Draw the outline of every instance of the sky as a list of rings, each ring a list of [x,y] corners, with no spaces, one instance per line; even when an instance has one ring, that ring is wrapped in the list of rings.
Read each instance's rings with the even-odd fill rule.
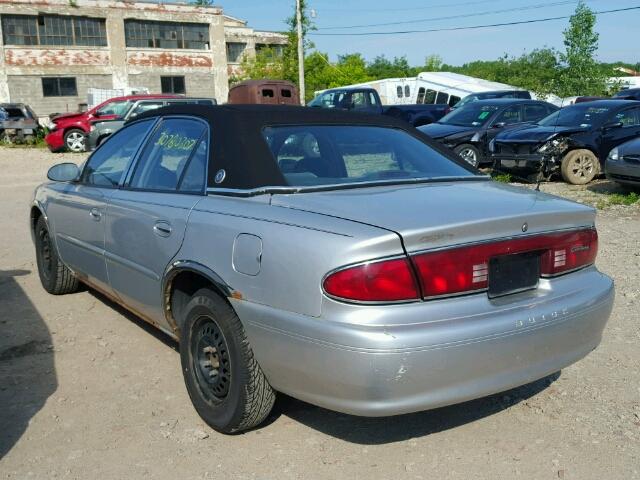
[[[315,24],[318,29],[309,36],[319,51],[328,53],[333,61],[339,54],[360,52],[368,61],[381,54],[389,58],[405,55],[411,65],[422,65],[426,56],[433,54],[440,55],[445,63],[457,65],[476,60],[493,60],[505,54],[516,56],[536,48],[548,47],[563,48],[563,32],[569,19],[479,29],[406,34],[353,36],[321,36],[312,34],[381,32],[449,28],[504,23],[571,15],[578,1],[546,0],[398,0],[394,1],[368,0],[308,0],[308,7],[316,12]],[[599,15],[595,29],[600,35],[598,59],[605,62],[622,61],[633,63],[640,62],[640,40],[638,36],[640,21],[640,9]],[[221,5],[225,13],[248,21],[250,26],[256,29],[283,31],[287,28],[283,20],[293,12],[295,0],[216,0],[216,5]],[[640,0],[586,0],[586,4],[595,11],[640,6]],[[395,25],[361,26],[387,23],[403,22]]]

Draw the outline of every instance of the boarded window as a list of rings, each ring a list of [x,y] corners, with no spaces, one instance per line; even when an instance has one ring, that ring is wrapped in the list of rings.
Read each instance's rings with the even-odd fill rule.
[[[141,48],[186,49],[194,49],[205,50],[209,48],[209,26],[206,24],[161,22],[129,19],[124,21],[125,29],[125,39],[126,47]]]
[[[240,62],[245,49],[246,45],[245,43],[238,43],[230,42],[226,44],[227,56],[227,63],[236,63]]]
[[[2,15],[2,24],[3,36],[5,45],[35,45],[58,46],[107,46],[105,19],[96,18],[50,15],[31,16],[27,15]]]
[[[72,77],[43,77],[42,82],[43,96],[46,97],[73,96],[77,96],[77,91],[76,78]]]
[[[169,94],[186,94],[185,81],[185,76],[161,76],[161,89],[162,93]]]

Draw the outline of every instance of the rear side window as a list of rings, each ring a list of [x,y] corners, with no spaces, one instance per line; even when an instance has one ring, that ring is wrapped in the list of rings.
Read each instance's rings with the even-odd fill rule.
[[[206,127],[201,121],[179,118],[163,120],[150,138],[137,164],[129,186],[136,189],[160,191],[175,191],[178,186],[187,165],[206,131]]]
[[[449,98],[448,105],[452,107],[458,103],[460,101],[460,97],[452,95]]]
[[[425,99],[425,90],[422,86],[418,91],[417,99],[416,103],[419,104],[423,104]]]
[[[330,126],[303,126],[269,127],[264,130],[265,138],[281,171],[284,175],[289,185],[296,186],[327,185],[360,182],[371,182],[429,177],[464,176],[473,175],[470,171],[446,157],[404,130],[385,127],[348,125]]]
[[[521,111],[520,106],[513,106],[506,109],[501,113],[499,115],[495,120],[494,124],[501,123],[508,125],[522,122],[521,115]]]
[[[402,98],[403,94],[403,91],[402,86],[397,86],[397,96],[398,98]]]
[[[406,97],[410,97],[410,87],[409,85],[405,85],[404,90],[404,96]]]
[[[536,122],[541,119],[545,117],[548,113],[546,106],[537,104],[533,104],[529,105],[524,105],[524,122]]]
[[[431,89],[427,89],[424,101],[425,104],[434,104],[436,99],[437,93],[437,92]]]
[[[206,169],[208,161],[208,140],[205,135],[201,140],[193,153],[191,160],[189,161],[178,189],[182,192],[193,193],[200,193],[204,191],[206,176]]]
[[[135,106],[131,113],[131,117],[137,116],[147,111],[152,110],[159,108],[163,106],[162,100],[157,102],[142,102]]]
[[[442,92],[438,92],[437,95],[435,103],[438,104],[447,104],[449,95],[446,93]]]

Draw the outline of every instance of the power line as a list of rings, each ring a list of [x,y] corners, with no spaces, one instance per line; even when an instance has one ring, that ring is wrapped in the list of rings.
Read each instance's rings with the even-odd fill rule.
[[[437,21],[488,15],[502,13],[543,8],[571,4],[575,4],[575,0],[566,0],[549,3],[539,4],[513,8],[464,14],[460,14],[448,16],[427,18],[411,20],[381,23],[346,26],[322,27],[316,30],[333,30],[357,28],[385,26],[408,24]]]
[[[480,25],[461,27],[449,27],[419,30],[394,31],[386,32],[370,32],[348,33],[315,33],[311,32],[307,35],[320,36],[363,36],[386,35],[412,34],[417,33],[425,33],[449,31],[469,30],[478,29],[536,23],[540,23],[570,18],[572,15],[566,15],[562,16],[550,17],[545,18],[519,21]],[[636,10],[640,9],[640,6],[634,6],[625,8],[597,11],[592,12],[595,14],[602,14]]]
[[[407,8],[378,8],[378,9],[366,7],[366,13],[381,12],[399,12],[406,11],[427,10],[431,10],[439,8],[446,8],[453,7],[474,5],[490,3],[495,3],[496,0],[475,0],[477,1],[472,1],[457,3],[447,3],[425,6],[424,5]],[[339,12],[343,13],[356,12],[363,13],[362,9],[327,8],[320,7],[318,8],[323,12],[327,11],[330,12]]]

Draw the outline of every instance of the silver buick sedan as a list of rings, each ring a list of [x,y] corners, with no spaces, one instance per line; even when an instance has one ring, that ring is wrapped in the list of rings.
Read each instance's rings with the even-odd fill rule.
[[[594,209],[535,191],[494,182],[413,128],[394,118],[296,107],[195,105],[163,108],[140,116],[104,142],[79,169],[74,163],[52,166],[46,183],[37,188],[29,216],[43,288],[54,295],[75,292],[81,282],[99,291],[178,340],[186,388],[198,413],[212,428],[229,434],[259,425],[269,415],[277,391],[335,411],[365,416],[386,416],[429,409],[492,394],[542,378],[577,361],[597,347],[613,305],[613,281],[594,267],[598,245]]]

